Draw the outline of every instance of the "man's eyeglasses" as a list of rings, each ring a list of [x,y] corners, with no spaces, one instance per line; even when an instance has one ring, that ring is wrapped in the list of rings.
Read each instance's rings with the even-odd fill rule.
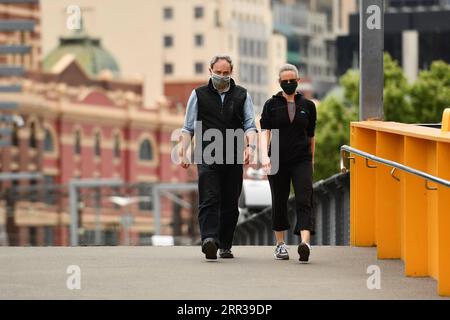
[[[295,83],[297,83],[297,79],[290,79],[288,80],[281,80],[280,83],[284,85]]]

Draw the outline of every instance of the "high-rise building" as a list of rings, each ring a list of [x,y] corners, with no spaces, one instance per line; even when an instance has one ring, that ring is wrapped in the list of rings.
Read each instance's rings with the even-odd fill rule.
[[[273,0],[272,5],[274,20],[274,27],[276,31],[285,35],[287,39],[288,62],[295,65],[299,68],[302,77],[307,77],[311,79],[312,83],[312,87],[315,97],[321,98],[336,84],[335,69],[335,36],[333,31],[332,16],[331,14],[333,7],[330,2],[320,1],[299,1]]]
[[[434,1],[401,1],[390,0],[385,8],[384,21],[384,51],[388,52],[403,68],[408,81],[414,81],[420,69],[428,69],[434,60],[443,60],[450,63],[450,23],[450,6],[449,1],[438,0]],[[342,75],[350,68],[358,68],[359,58],[359,13],[350,15],[350,26],[348,35],[339,36],[337,40],[338,56],[338,75]]]
[[[233,58],[235,67],[234,77],[238,82],[249,90],[255,105],[261,107],[277,86],[277,75],[275,69],[286,61],[285,40],[282,35],[273,33],[273,24],[269,0],[259,0],[255,1],[241,0],[200,1],[194,0],[185,1],[170,0],[162,2],[161,11],[164,17],[161,33],[161,42],[163,43],[164,79],[166,86],[178,86],[188,82],[203,83],[209,74],[209,64],[211,57],[218,53],[227,53]]]
[[[349,28],[349,16],[357,11],[357,0],[333,0],[333,31],[336,36],[344,34],[348,34]]]
[[[81,9],[87,30],[95,36],[101,36],[104,43],[115,53],[124,74],[138,74],[148,82],[145,86],[144,97],[146,104],[150,105],[165,93],[172,96],[172,100],[185,104],[186,97],[195,86],[206,81],[209,75],[209,64],[211,57],[222,52],[228,54],[233,58],[235,67],[234,78],[249,90],[256,105],[260,107],[275,89],[277,76],[273,71],[286,61],[285,40],[282,35],[274,33],[270,0],[184,0],[134,0],[126,4],[120,0],[111,0],[107,2],[99,0],[81,0],[77,2]],[[73,2],[69,0],[42,0],[44,52],[48,52],[60,35],[68,32],[65,26],[67,15],[64,10]]]

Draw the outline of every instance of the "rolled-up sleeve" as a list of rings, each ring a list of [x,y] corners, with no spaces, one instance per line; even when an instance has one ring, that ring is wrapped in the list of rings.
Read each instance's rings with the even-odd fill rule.
[[[196,92],[197,91],[193,90],[188,101],[187,106],[182,132],[188,133],[192,135],[194,134],[195,124],[196,118],[197,120],[198,106],[198,101],[197,97]]]
[[[249,93],[247,91],[247,95],[244,106],[244,122],[243,124],[245,133],[247,133],[251,131],[253,131],[257,132],[257,128],[256,128],[254,111],[253,102],[251,97]]]
[[[260,122],[261,130],[268,130],[272,129],[272,125],[271,120],[269,113],[269,101],[267,101],[264,106],[263,109],[261,116]]]

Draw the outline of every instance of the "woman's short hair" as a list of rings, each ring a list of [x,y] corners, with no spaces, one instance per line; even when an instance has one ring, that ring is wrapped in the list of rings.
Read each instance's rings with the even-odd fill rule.
[[[286,71],[291,71],[295,73],[296,74],[296,78],[299,78],[299,73],[298,69],[295,65],[289,64],[285,64],[280,68],[279,73],[279,78],[281,78],[281,74]]]
[[[213,66],[220,60],[225,60],[229,63],[231,67],[231,72],[233,69],[233,63],[231,57],[227,55],[215,55],[211,60],[210,64],[210,68],[213,69]]]

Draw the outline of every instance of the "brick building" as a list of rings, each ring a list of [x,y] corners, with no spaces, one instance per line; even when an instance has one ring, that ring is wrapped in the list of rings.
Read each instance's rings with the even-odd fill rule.
[[[39,172],[43,174],[43,181],[26,180],[3,181],[0,187],[2,207],[0,214],[7,227],[11,245],[68,245],[69,220],[68,199],[63,186],[58,194],[45,188],[54,185],[65,186],[72,178],[120,178],[128,185],[128,190],[115,190],[116,194],[127,193],[136,196],[144,196],[149,194],[148,190],[140,186],[161,182],[182,182],[196,180],[193,169],[185,171],[171,162],[171,151],[174,143],[170,140],[172,132],[182,126],[185,109],[178,109],[171,103],[162,99],[157,105],[148,107],[143,102],[143,81],[121,79],[119,65],[108,51],[102,47],[100,40],[93,38],[81,31],[71,36],[60,39],[60,45],[43,60],[43,70],[29,70],[23,78],[1,79],[5,83],[20,83],[22,91],[1,94],[6,100],[18,102],[18,109],[13,111],[24,119],[24,127],[14,126],[10,146],[0,148],[0,172]],[[124,210],[109,200],[112,190],[105,193],[99,189],[101,214],[100,221],[102,236],[110,239],[109,243],[118,243],[125,236],[120,220]],[[130,228],[131,244],[140,244],[143,236],[152,234],[154,230],[150,203],[142,203],[130,205],[129,210],[134,218]],[[84,200],[80,208],[82,233],[89,239],[95,227],[95,201],[96,190],[85,190]],[[172,208],[168,201],[163,205],[162,232],[171,234]],[[5,192],[15,186],[20,196],[9,201]],[[189,219],[190,212],[182,211],[182,219]],[[39,186],[37,191],[29,192],[33,186]]]

